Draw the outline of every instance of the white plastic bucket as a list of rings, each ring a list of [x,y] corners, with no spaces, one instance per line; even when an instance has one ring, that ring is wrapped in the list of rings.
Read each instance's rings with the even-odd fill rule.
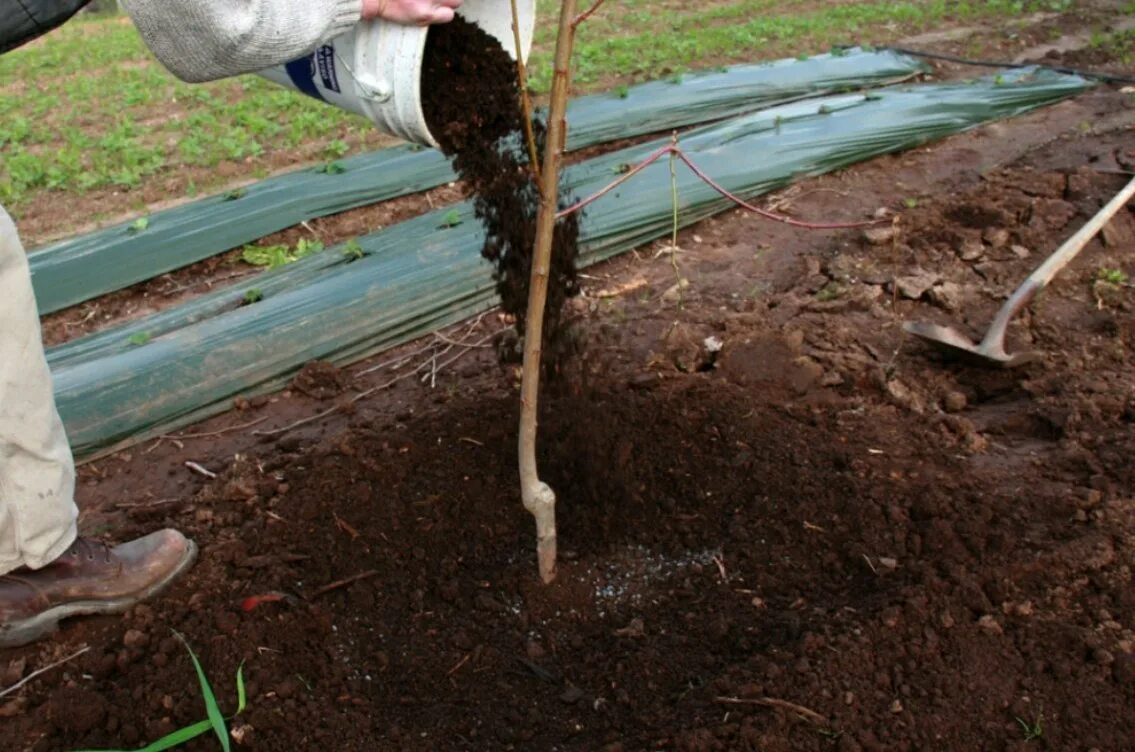
[[[428,27],[408,26],[375,20],[361,22],[351,31],[334,39],[308,56],[259,72],[265,78],[338,107],[368,117],[380,130],[415,143],[436,148],[438,144],[429,130],[421,106],[421,77]],[[457,13],[465,19],[476,24],[501,42],[503,48],[515,59],[516,53],[512,22],[511,0],[466,0]],[[536,0],[517,0],[522,53],[526,61],[531,48],[536,10]]]

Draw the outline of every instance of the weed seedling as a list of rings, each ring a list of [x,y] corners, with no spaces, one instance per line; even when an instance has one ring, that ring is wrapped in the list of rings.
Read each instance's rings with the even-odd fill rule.
[[[1111,285],[1120,286],[1127,284],[1128,280],[1128,275],[1120,269],[1116,268],[1111,268],[1103,267],[1097,273],[1097,280]]]
[[[1028,742],[1039,739],[1043,737],[1043,711],[1037,715],[1035,720],[1031,723],[1019,717],[1016,717],[1017,722],[1022,728],[1024,735],[1024,741]]]
[[[456,208],[446,213],[442,219],[439,228],[444,229],[455,227],[463,223],[460,213]]]
[[[917,208],[919,204],[918,199],[912,197],[904,198],[902,202],[904,207],[908,209],[913,209]]]
[[[263,299],[263,292],[258,288],[253,288],[245,292],[243,299],[243,303],[246,305],[250,305],[259,302]]]
[[[339,162],[329,162],[315,169],[316,173],[331,175],[337,175],[346,172],[346,168]]]
[[[149,223],[149,219],[146,217],[140,217],[130,224],[127,229],[128,234],[135,235],[145,231],[148,227]]]
[[[349,145],[344,141],[340,139],[336,139],[327,144],[324,151],[329,156],[334,159],[342,158],[350,149]]]
[[[151,337],[148,332],[138,332],[128,337],[128,342],[132,345],[137,346],[141,346],[146,344],[150,341]]]
[[[342,253],[349,261],[354,261],[362,259],[365,255],[364,250],[356,238],[352,238],[345,242]]]

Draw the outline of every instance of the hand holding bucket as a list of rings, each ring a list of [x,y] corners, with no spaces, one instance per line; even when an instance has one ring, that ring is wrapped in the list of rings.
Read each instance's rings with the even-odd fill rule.
[[[462,0],[363,0],[362,19],[367,20],[379,18],[397,24],[425,26],[453,21],[456,9],[462,4]]]
[[[512,0],[364,0],[364,14],[378,14],[360,22],[353,30],[327,43],[306,57],[259,72],[263,77],[335,106],[367,117],[379,130],[415,143],[436,148],[438,143],[430,132],[421,107],[421,75],[429,26],[432,18],[451,19],[454,12],[495,38],[514,59],[517,55],[512,25]],[[522,55],[526,59],[531,47],[536,11],[536,0],[517,0]],[[414,24],[392,22],[391,17],[404,17]]]

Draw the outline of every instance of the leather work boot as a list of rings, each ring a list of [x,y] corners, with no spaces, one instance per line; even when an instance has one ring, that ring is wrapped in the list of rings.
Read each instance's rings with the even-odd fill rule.
[[[197,545],[177,531],[166,529],[114,547],[80,537],[58,559],[38,570],[20,569],[0,577],[0,648],[24,645],[39,639],[55,630],[60,620],[77,615],[118,613],[157,593],[190,567],[196,558]]]

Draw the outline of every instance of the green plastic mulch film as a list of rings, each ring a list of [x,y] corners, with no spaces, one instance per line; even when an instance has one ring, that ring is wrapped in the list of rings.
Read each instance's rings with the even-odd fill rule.
[[[304,278],[303,286],[279,285],[279,291],[254,304],[227,310],[157,336],[139,347],[127,344],[128,329],[119,329],[80,359],[57,361],[54,371],[58,405],[78,454],[160,433],[227,408],[233,396],[272,387],[307,361],[326,358],[343,364],[452,324],[497,302],[489,265],[478,256],[484,236],[467,203],[459,206],[461,225],[442,228],[446,208],[358,239],[367,256],[351,263],[331,263],[314,272],[314,257],[275,271],[275,279]],[[865,95],[844,95],[791,104],[737,118],[686,134],[681,146],[697,164],[725,188],[747,199],[780,187],[798,177],[828,172],[878,155],[908,149],[995,119],[1015,115],[1084,91],[1091,85],[1079,77],[1027,70],[970,83],[899,87]],[[585,263],[593,263],[670,233],[672,216],[669,164],[662,160],[588,208],[580,230]],[[668,141],[663,139],[585,162],[568,170],[567,180],[577,198],[591,194]],[[685,226],[727,208],[732,204],[679,165],[680,222]],[[338,248],[324,250],[326,259],[344,258]]]
[[[268,235],[307,220],[433,188],[455,179],[449,163],[439,152],[404,145],[270,178],[244,188],[149,215],[143,229],[124,223],[55,244],[30,254],[31,268],[40,314],[49,313],[157,276]],[[676,82],[654,82],[628,88],[625,92],[581,97],[570,106],[570,149],[708,122],[803,97],[875,86],[901,79],[926,70],[917,60],[893,52],[852,49],[812,58],[736,66],[706,73],[686,75]]]

